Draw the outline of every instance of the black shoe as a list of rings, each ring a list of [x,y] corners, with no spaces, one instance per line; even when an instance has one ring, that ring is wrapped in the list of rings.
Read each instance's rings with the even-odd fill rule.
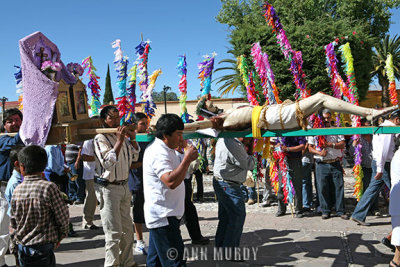
[[[283,210],[278,210],[276,214],[275,215],[276,217],[280,217],[285,215],[286,211],[286,210],[281,211]]]
[[[85,225],[84,229],[96,230],[100,228],[99,227],[93,224],[91,225]]]
[[[384,237],[381,241],[381,243],[387,247],[393,251],[391,252],[395,252],[395,246],[391,244],[390,240],[386,237]]]
[[[353,217],[351,217],[351,220],[355,221],[357,224],[364,226],[370,226],[370,223],[367,223],[363,221],[361,221]]]
[[[201,238],[196,240],[192,240],[192,244],[199,245],[205,245],[209,244],[210,241],[209,238],[205,237],[202,236]]]
[[[295,217],[298,218],[303,218],[304,216],[302,212],[299,212],[295,214]]]
[[[68,232],[68,237],[78,237],[78,234],[73,230]]]
[[[330,214],[322,214],[321,218],[324,220],[329,219],[330,218]]]

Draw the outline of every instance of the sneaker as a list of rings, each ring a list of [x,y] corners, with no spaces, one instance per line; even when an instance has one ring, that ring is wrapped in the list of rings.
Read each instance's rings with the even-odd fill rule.
[[[344,220],[349,220],[349,216],[347,214],[343,214],[339,216],[341,217],[340,218]]]
[[[379,211],[374,211],[373,215],[374,213],[374,217],[375,216],[379,217],[382,216],[381,212]]]
[[[272,201],[268,200],[261,203],[261,205],[262,207],[266,207],[271,206],[271,202]]]
[[[143,240],[138,240],[136,244],[135,251],[139,253],[142,253],[143,255],[147,255],[147,252],[146,245]]]
[[[248,205],[254,205],[255,203],[256,202],[252,199],[249,199],[247,202]]]
[[[100,228],[99,227],[93,224],[91,225],[86,225],[85,224],[84,229],[96,230]]]

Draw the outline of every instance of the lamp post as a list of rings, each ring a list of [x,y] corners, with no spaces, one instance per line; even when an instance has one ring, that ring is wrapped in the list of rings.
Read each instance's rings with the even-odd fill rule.
[[[164,85],[163,89],[164,99],[165,114],[167,113],[167,109],[166,98],[166,92],[169,90],[171,90],[171,87]]]
[[[7,97],[3,97],[1,98],[2,104],[2,120],[4,118],[5,106],[6,101],[8,101],[8,98]]]

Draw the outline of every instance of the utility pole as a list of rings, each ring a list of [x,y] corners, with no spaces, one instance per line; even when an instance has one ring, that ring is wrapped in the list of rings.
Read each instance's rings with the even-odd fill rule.
[[[4,118],[5,106],[6,101],[8,101],[8,98],[7,97],[3,97],[1,98],[2,104],[2,120]]]
[[[166,97],[166,92],[169,90],[171,90],[171,87],[164,85],[163,90],[164,96],[164,100],[165,114],[167,114],[167,110]]]

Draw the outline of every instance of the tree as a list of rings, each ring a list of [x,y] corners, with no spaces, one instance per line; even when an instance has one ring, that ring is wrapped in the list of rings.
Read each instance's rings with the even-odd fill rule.
[[[373,67],[372,60],[372,47],[378,42],[382,32],[388,31],[390,14],[387,8],[399,6],[399,1],[373,0],[374,4],[369,0],[342,1],[328,0],[315,0],[311,1],[297,0],[290,1],[282,0],[269,1],[274,7],[280,19],[292,48],[298,51],[302,51],[303,59],[303,67],[308,87],[314,93],[321,91],[331,93],[329,78],[326,71],[324,46],[338,38],[340,43],[350,42],[354,60],[355,74],[361,100],[365,96],[371,79],[370,74]],[[267,24],[263,15],[264,9],[262,0],[222,0],[222,7],[216,20],[229,26],[229,36],[234,58],[244,54],[249,59],[251,46],[255,42],[259,42],[263,49],[269,56],[270,63],[276,79],[276,83],[280,90],[280,96],[282,100],[292,98],[296,89],[293,81],[293,77],[289,70],[291,64],[284,59],[271,28]],[[377,5],[380,9],[376,9]]]
[[[106,78],[105,85],[105,91],[103,99],[103,105],[107,105],[111,103],[110,102],[114,103],[114,99],[112,90],[111,83],[110,73],[109,64],[108,65]]]
[[[159,92],[153,91],[152,95],[153,97],[153,101],[156,102],[160,102],[164,101],[164,92]],[[166,95],[166,101],[177,101],[178,99],[178,98],[175,92],[167,92]]]
[[[371,73],[372,77],[377,77],[380,85],[382,89],[382,104],[385,108],[390,105],[390,100],[388,86],[389,88],[389,83],[385,68],[387,58],[388,54],[392,54],[393,58],[394,72],[396,79],[400,79],[400,39],[396,34],[392,39],[387,34],[379,43],[375,48],[374,53],[372,58],[373,60],[374,68]]]
[[[237,61],[233,59],[224,59],[220,61],[219,60],[218,64],[224,63],[228,63],[229,65],[224,67],[220,67],[216,69],[215,68],[215,72],[224,71],[230,71],[231,73],[224,75],[219,77],[215,80],[217,85],[221,83],[223,83],[217,90],[220,94],[220,96],[223,96],[229,93],[233,94],[238,87],[240,88],[242,92],[246,89],[243,89],[243,85],[240,79],[240,74],[237,68]]]

